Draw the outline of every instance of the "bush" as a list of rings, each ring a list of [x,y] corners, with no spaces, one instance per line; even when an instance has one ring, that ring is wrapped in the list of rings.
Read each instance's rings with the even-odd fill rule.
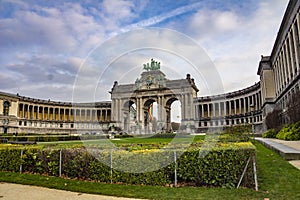
[[[276,138],[277,132],[276,133],[275,129],[270,129],[268,130],[264,133],[263,133],[262,137],[265,138]]]
[[[240,178],[249,156],[255,154],[255,147],[249,143],[237,143],[234,146],[226,145],[208,151],[205,157],[201,157],[199,153],[200,149],[190,149],[182,153],[181,157],[177,158],[177,167],[174,163],[166,165],[160,166],[161,163],[157,163],[161,155],[158,150],[143,150],[131,152],[125,151],[113,151],[112,157],[113,159],[112,165],[117,168],[110,170],[110,150],[92,150],[88,151],[83,148],[71,149],[62,149],[62,176],[72,178],[86,180],[92,180],[106,182],[145,185],[158,185],[165,186],[174,184],[174,171],[176,166],[177,172],[177,180],[179,185],[184,185],[224,187],[235,187]],[[59,160],[60,150],[36,148],[31,147],[25,149],[21,160],[20,149],[0,149],[0,171],[18,171],[21,163],[24,172],[43,174],[47,174],[53,176],[58,176],[59,170]],[[254,182],[250,164],[244,180],[244,186],[252,187]],[[162,152],[169,160],[174,160],[174,150],[166,150]],[[154,172],[149,169],[153,164],[158,167]],[[135,171],[137,172],[145,170],[149,172],[141,173],[130,173]],[[138,155],[143,155],[143,158],[133,156],[133,154]],[[124,170],[120,170],[122,166],[129,166]],[[176,150],[179,154],[181,150]]]
[[[278,133],[276,137],[278,139],[291,141],[300,140],[300,122],[298,122],[294,124],[288,124],[283,127]]]
[[[225,127],[225,131],[224,132],[228,134],[249,134],[251,131],[251,124],[243,124],[239,125],[236,125],[228,127]]]

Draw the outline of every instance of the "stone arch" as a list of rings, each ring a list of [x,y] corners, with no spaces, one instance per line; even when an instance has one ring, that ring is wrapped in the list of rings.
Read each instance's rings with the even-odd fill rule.
[[[10,105],[11,105],[9,101],[7,101],[7,100],[3,102],[3,114],[4,116],[8,116],[9,114],[9,109]]]

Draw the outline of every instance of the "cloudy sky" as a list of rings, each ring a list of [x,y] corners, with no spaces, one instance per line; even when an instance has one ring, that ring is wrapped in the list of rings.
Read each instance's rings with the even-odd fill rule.
[[[129,1],[123,0],[107,0],[99,1],[93,0],[75,1],[0,0],[0,91],[12,93],[43,99],[50,99],[60,101],[72,101],[74,94],[87,97],[79,100],[90,101],[109,100],[109,91],[116,79],[121,84],[134,82],[141,72],[143,64],[154,58],[162,63],[161,68],[169,79],[178,78],[185,78],[186,73],[190,73],[195,79],[200,90],[199,95],[209,95],[219,90],[209,90],[205,80],[222,81],[222,90],[228,92],[247,87],[257,82],[259,78],[256,74],[260,55],[270,55],[288,0],[158,0]],[[203,61],[208,57],[211,61],[210,65],[195,66],[187,58],[191,55]],[[208,78],[205,73],[206,68],[212,68],[211,62],[215,68],[216,76]],[[196,51],[189,45],[191,41],[203,51]]]

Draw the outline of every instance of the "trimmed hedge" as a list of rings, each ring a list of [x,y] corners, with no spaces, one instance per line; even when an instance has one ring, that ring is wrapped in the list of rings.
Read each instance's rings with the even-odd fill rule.
[[[190,149],[182,153],[181,157],[177,159],[176,167],[175,163],[164,165],[164,163],[159,163],[161,154],[156,150],[145,150],[132,152],[122,151],[113,151],[112,157],[113,161],[112,165],[113,169],[110,168],[110,150],[104,150],[92,152],[82,148],[72,149],[62,149],[62,176],[68,178],[106,182],[145,185],[153,185],[170,186],[174,184],[175,166],[177,171],[177,179],[178,185],[186,185],[216,187],[229,187],[231,188],[236,186],[241,176],[249,156],[255,154],[255,147],[248,144],[240,144],[241,148],[230,146],[217,148],[209,151],[204,158],[199,156],[199,149],[195,150]],[[22,164],[22,171],[30,173],[45,174],[55,176],[59,176],[59,164],[60,150],[55,149],[25,148],[23,149],[18,148],[14,149],[0,149],[0,171],[11,171],[16,172],[20,170],[20,164]],[[247,187],[253,187],[254,183],[252,170],[250,165],[244,178],[243,185]],[[171,160],[174,160],[174,150],[167,150],[163,152],[165,156]],[[141,172],[144,170],[151,172],[139,173],[134,173],[131,171]],[[158,168],[154,171],[150,171],[151,167],[153,168],[153,165]],[[117,170],[126,165],[126,170]],[[21,149],[24,153],[21,159]],[[138,157],[142,155],[145,157]],[[134,154],[139,156],[133,156]]]
[[[9,141],[26,141],[45,142],[50,142],[63,141],[82,140],[102,139],[106,139],[108,137],[104,135],[84,135],[80,136],[72,135],[41,135],[37,136],[37,135],[35,136],[0,136],[0,139],[6,139]]]

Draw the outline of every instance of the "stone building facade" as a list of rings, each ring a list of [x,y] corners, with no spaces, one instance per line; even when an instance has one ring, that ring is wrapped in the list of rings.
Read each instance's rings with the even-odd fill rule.
[[[57,102],[49,100],[41,100],[8,93],[0,92],[0,132],[5,133],[25,132],[30,133],[96,133],[108,130],[112,127],[119,127],[127,132],[142,133],[153,132],[148,110],[155,101],[158,106],[158,117],[155,131],[169,130],[171,121],[170,115],[171,111],[171,104],[175,101],[181,101],[181,127],[188,132],[204,132],[213,131],[228,126],[240,124],[254,124],[257,132],[265,131],[265,118],[274,108],[281,108],[285,113],[288,107],[287,103],[291,96],[300,90],[300,7],[300,0],[290,0],[283,19],[274,45],[270,56],[262,56],[259,64],[257,73],[260,77],[260,81],[247,88],[232,92],[218,95],[202,97],[197,96],[198,90],[194,81],[189,74],[184,79],[174,80],[169,80],[160,69],[160,64],[153,60],[143,66],[145,70],[134,84],[120,85],[116,81],[111,91],[111,101],[102,102],[84,103]]]

